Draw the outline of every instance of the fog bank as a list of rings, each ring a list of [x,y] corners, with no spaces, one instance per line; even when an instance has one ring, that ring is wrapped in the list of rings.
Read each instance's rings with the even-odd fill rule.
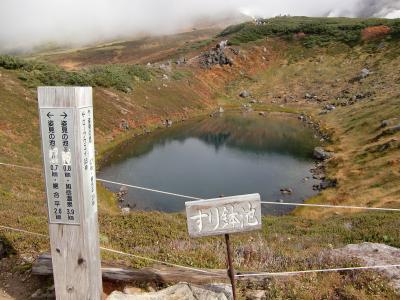
[[[51,43],[74,46],[90,44],[95,42],[134,36],[138,34],[163,34],[172,33],[194,25],[201,19],[206,17],[214,19],[240,13],[250,16],[271,17],[282,14],[313,16],[386,17],[394,18],[400,16],[400,4],[398,0],[289,0],[228,0],[222,1],[200,0],[0,0],[0,52],[9,52],[21,50],[28,50],[40,45]]]

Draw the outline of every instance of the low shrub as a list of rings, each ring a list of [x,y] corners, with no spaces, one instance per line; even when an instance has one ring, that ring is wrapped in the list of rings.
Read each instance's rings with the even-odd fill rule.
[[[31,87],[42,85],[66,85],[95,86],[110,88],[114,88],[121,91],[128,92],[133,89],[133,83],[135,80],[150,81],[152,77],[151,72],[141,65],[114,64],[116,65],[99,65],[76,71],[68,71],[54,65],[33,60],[28,60],[13,56],[5,55],[0,55],[0,67],[7,69],[20,71],[18,78],[24,81]]]

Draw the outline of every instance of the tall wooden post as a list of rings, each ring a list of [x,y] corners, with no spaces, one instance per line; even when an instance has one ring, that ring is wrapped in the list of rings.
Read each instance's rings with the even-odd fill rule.
[[[83,300],[101,300],[102,292],[101,263],[100,258],[95,168],[92,91],[92,87],[38,87],[38,93],[43,155],[46,184],[50,240],[54,280],[57,299]]]

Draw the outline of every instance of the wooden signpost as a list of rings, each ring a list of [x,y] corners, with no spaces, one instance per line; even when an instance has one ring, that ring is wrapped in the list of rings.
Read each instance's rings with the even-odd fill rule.
[[[186,209],[188,230],[190,237],[198,237],[218,235],[225,235],[227,250],[228,273],[232,286],[233,298],[236,299],[235,276],[232,260],[232,255],[230,243],[229,234],[234,233],[238,233],[261,229],[262,225],[261,210],[261,199],[259,194],[251,194],[247,195],[219,198],[187,202],[185,203]]]
[[[45,178],[46,183],[49,229],[55,288],[57,299],[82,299],[99,300],[102,296],[102,286],[100,252],[99,243],[95,167],[93,118],[92,87],[38,87],[38,96]]]

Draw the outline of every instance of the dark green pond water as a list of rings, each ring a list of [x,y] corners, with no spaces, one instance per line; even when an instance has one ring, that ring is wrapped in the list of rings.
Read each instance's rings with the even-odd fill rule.
[[[187,122],[157,131],[150,135],[139,137],[117,149],[111,156],[107,165],[99,172],[98,177],[109,180],[203,198],[213,198],[222,195],[226,196],[253,193],[260,193],[263,201],[303,202],[307,198],[315,194],[311,187],[316,183],[309,171],[313,166],[312,152],[317,143],[313,131],[294,118],[288,117],[259,116],[255,114],[241,114],[237,113]],[[148,192],[129,189],[123,204],[141,210],[154,210],[170,212],[183,211],[185,199]],[[275,205],[263,205],[263,214],[282,214],[294,208]],[[281,195],[280,188],[292,188],[292,195]],[[105,185],[113,191],[119,191],[119,186]]]

